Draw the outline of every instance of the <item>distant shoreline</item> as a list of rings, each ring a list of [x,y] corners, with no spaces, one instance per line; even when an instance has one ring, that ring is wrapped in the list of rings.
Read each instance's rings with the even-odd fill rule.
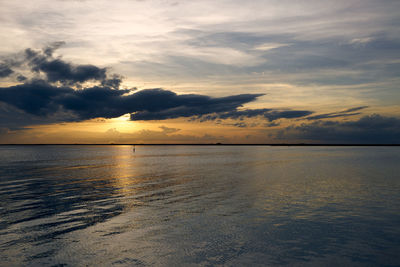
[[[221,143],[205,144],[199,144],[195,143],[187,144],[162,144],[164,143],[156,144],[143,144],[139,143],[125,144],[116,143],[108,144],[90,144],[86,143],[62,144],[56,143],[58,144],[0,144],[0,146],[123,146],[121,145],[136,146],[400,146],[400,144],[305,144],[301,143],[297,144],[225,144]]]

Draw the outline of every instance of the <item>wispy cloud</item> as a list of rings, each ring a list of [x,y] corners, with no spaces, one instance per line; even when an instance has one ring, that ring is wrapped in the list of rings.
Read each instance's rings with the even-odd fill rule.
[[[313,111],[303,110],[289,110],[267,109],[248,109],[246,110],[235,110],[204,115],[198,116],[199,122],[208,121],[212,121],[220,119],[234,119],[243,120],[247,118],[261,117],[270,121],[274,121],[280,119],[286,119],[301,118],[309,115],[313,113]]]
[[[289,44],[273,43],[265,43],[258,45],[253,49],[263,51],[267,51],[281,47],[289,46],[287,45]]]
[[[353,116],[361,114],[360,112],[355,112],[358,111],[362,110],[369,107],[367,106],[361,106],[359,107],[351,108],[341,111],[315,115],[316,116],[310,116],[305,119],[310,120],[316,120],[329,118],[346,117]]]

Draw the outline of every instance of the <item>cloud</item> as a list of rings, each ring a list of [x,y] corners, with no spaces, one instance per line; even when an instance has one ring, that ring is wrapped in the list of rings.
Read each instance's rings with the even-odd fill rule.
[[[262,117],[270,121],[274,121],[280,119],[284,119],[299,118],[307,116],[313,113],[313,111],[301,110],[283,110],[269,109],[263,108],[265,109],[257,109],[237,110],[233,110],[225,112],[222,112],[214,114],[208,114],[197,118],[202,122],[205,121],[213,121],[219,119],[237,119],[242,120],[246,118],[258,117]]]
[[[288,44],[272,43],[265,43],[258,45],[253,49],[263,51],[267,51],[281,47],[288,46]]]
[[[342,111],[329,113],[321,114],[313,116],[308,117],[305,119],[310,120],[316,120],[328,118],[347,117],[362,114],[359,112],[355,112],[369,107],[367,106],[359,106],[361,107],[350,108]]]
[[[247,123],[243,122],[238,122],[234,124],[233,125],[240,128],[247,128],[249,125]]]
[[[34,50],[29,48],[25,50],[25,54],[28,65],[30,66],[32,71],[37,72],[42,72],[46,75],[48,82],[59,82],[66,84],[82,83],[91,80],[102,81],[106,79],[106,69],[89,64],[85,65],[74,65],[65,61],[60,58],[53,58],[53,52],[63,44],[63,42],[57,42],[41,50]]]
[[[170,134],[175,133],[181,130],[181,129],[176,128],[172,128],[164,126],[161,126],[158,128],[162,129],[165,134]]]
[[[400,144],[400,119],[396,117],[388,117],[375,114],[366,116],[354,121],[318,121],[308,124],[302,124],[298,126],[290,126],[278,132],[276,139],[305,140],[310,140],[325,143],[341,143],[364,144]]]
[[[27,78],[26,77],[22,75],[18,75],[16,79],[17,79],[18,82],[22,82],[27,80]]]
[[[280,123],[276,122],[270,122],[263,125],[266,127],[273,127],[280,126]]]
[[[349,43],[356,46],[361,46],[365,45],[373,40],[373,38],[369,37],[365,37],[363,38],[355,38],[351,40],[350,41]]]
[[[0,63],[0,78],[2,78],[7,77],[13,73],[13,71],[8,65],[4,63]]]
[[[12,54],[5,58],[4,62],[0,63],[0,79],[9,76],[15,72],[13,69],[17,68],[19,70],[24,69],[31,72],[31,76],[35,79],[42,79],[50,83],[57,83],[70,86],[73,86],[77,88],[81,87],[81,84],[88,81],[100,82],[102,85],[114,88],[118,88],[122,81],[122,76],[115,74],[107,75],[107,69],[98,67],[90,64],[74,64],[63,60],[60,56],[56,58],[53,55],[56,50],[66,43],[62,41],[51,43],[42,49],[41,50],[29,48],[25,49],[23,53]],[[26,76],[16,72],[15,79],[20,82],[26,81],[28,79]]]
[[[307,116],[313,113],[313,111],[301,110],[293,110],[277,111],[275,110],[264,114],[264,117],[268,119],[270,121],[272,121],[283,118],[289,119],[294,118],[300,118],[306,116]]]
[[[147,103],[147,107],[142,105],[141,109],[131,115],[131,120],[156,120],[169,119],[183,117],[201,116],[207,114],[229,112],[233,111],[245,104],[255,100],[264,94],[244,94],[215,98],[207,96],[194,94],[178,95],[173,92],[160,89],[150,89],[137,92],[139,93],[134,94],[137,99],[143,103]]]
[[[65,42],[63,41],[56,41],[58,42],[54,42],[50,44],[46,47],[43,50],[43,52],[46,56],[51,57],[53,55],[54,51],[61,47],[61,46],[65,45]]]
[[[213,97],[197,94],[183,94],[179,95],[172,91],[157,88],[138,91],[134,89],[116,89],[111,86],[119,86],[119,82],[115,85],[107,86],[103,83],[97,86],[89,87],[78,90],[68,86],[56,86],[44,80],[33,80],[25,83],[13,86],[0,88],[0,101],[30,115],[46,118],[53,117],[55,121],[79,121],[96,118],[114,118],[129,113],[131,120],[161,120],[185,117],[194,117],[202,121],[214,121],[218,119],[236,119],[241,120],[258,116],[269,121],[285,118],[298,118],[310,115],[313,111],[295,110],[253,109],[237,110],[245,104],[254,101],[264,94],[242,94],[223,97]]]
[[[2,88],[0,88],[0,101],[6,104],[17,108],[25,113],[43,117],[47,117],[56,113],[62,113],[65,115],[59,120],[70,121],[78,121],[102,117],[103,118],[114,118],[131,112],[131,120],[161,120],[181,117],[200,116],[206,114],[232,111],[249,102],[256,100],[261,94],[247,94],[235,95],[224,97],[211,97],[203,95],[193,94],[179,95],[171,91],[160,89],[145,89],[132,94],[132,90],[126,89],[115,89],[105,86],[95,86],[78,90],[72,88],[67,86],[54,86],[43,80],[35,80],[28,83]]]

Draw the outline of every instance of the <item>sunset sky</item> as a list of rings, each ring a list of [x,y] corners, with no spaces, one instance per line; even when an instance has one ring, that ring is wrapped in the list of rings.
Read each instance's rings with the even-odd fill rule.
[[[295,1],[291,0],[236,1],[122,0],[117,1],[89,0],[60,0],[10,1],[0,0],[0,143],[292,143],[400,143],[400,0]]]

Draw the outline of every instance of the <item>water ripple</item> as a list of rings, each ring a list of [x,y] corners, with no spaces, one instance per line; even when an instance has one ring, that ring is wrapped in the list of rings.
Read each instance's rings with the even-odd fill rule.
[[[0,260],[4,266],[43,265],[47,266],[82,265],[158,266],[203,265],[253,266],[278,265],[308,265],[395,266],[400,263],[398,251],[400,244],[400,181],[398,164],[400,157],[399,148],[331,148],[227,147],[146,147],[138,146],[134,155],[130,146],[62,146],[26,147],[1,146],[0,153]]]

